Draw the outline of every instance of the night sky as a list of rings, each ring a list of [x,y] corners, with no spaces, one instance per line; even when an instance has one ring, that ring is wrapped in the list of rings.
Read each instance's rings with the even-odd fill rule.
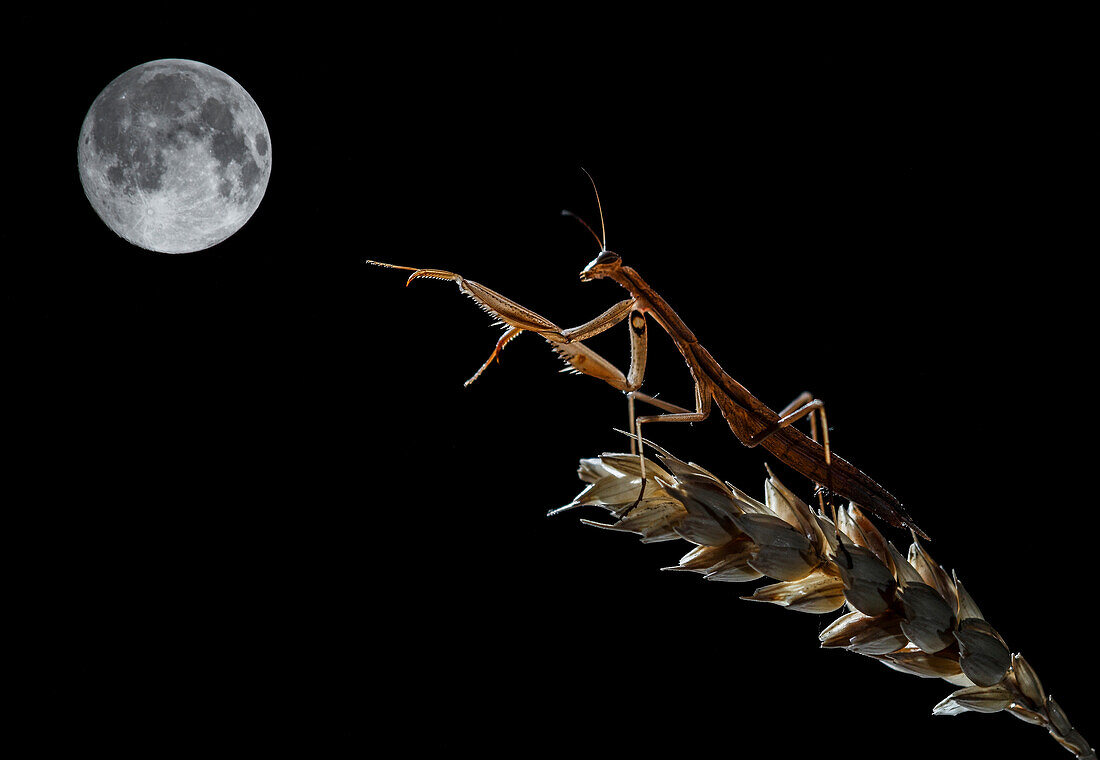
[[[1086,737],[1100,742],[1087,685],[1096,675],[1087,573],[1095,545],[1093,407],[1083,364],[1093,349],[1092,284],[1084,270],[1085,142],[1073,44],[1038,50],[964,38],[917,44],[798,42],[784,34],[708,34],[704,18],[630,34],[584,23],[543,39],[538,22],[487,16],[439,19],[416,34],[394,17],[346,30],[338,18],[239,37],[179,24],[171,35],[119,33],[114,44],[58,48],[58,67],[28,80],[31,185],[23,200],[37,234],[16,253],[30,272],[7,285],[16,306],[18,469],[34,483],[10,504],[28,525],[9,539],[29,552],[13,583],[28,596],[37,683],[25,701],[45,719],[39,742],[166,749],[188,739],[202,746],[367,751],[396,738],[407,752],[598,752],[619,757],[729,753],[766,736],[781,757],[958,757],[965,749],[1017,757],[1070,757],[1039,730],[1005,715],[930,718],[931,708],[955,687],[894,672],[851,653],[818,650],[817,634],[831,619],[738,600],[755,588],[660,571],[690,549],[686,543],[649,545],[577,524],[578,513],[544,516],[579,492],[578,459],[624,448],[625,400],[598,380],[568,375],[540,337],[521,335],[472,387],[462,384],[489,355],[500,331],[453,285],[366,266],[364,259],[452,270],[495,289],[566,328],[585,322],[626,296],[612,282],[580,283],[577,275],[599,246],[562,208],[600,224],[586,168],[598,183],[610,247],[662,294],[729,373],[776,410],[807,389],[826,402],[835,450],[898,496],[932,539],[930,554],[958,575],[1014,651],[1022,651]],[[200,60],[236,78],[258,103],[270,128],[273,170],[264,201],[243,229],[217,247],[183,256],[149,253],[113,235],[84,198],[76,168],[76,141],[85,112],[101,89],[129,67],[166,56]],[[804,498],[813,486],[760,451],[742,448],[717,414],[702,424],[650,426],[653,440],[761,497],[765,462]],[[647,393],[691,406],[692,382],[671,342],[651,321]],[[630,357],[625,326],[590,341],[624,370]]]

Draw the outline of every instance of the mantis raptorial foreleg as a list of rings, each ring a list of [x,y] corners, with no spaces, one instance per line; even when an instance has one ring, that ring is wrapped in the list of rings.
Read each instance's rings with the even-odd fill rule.
[[[634,299],[627,299],[616,304],[600,315],[586,323],[576,327],[567,329],[562,331],[562,337],[568,342],[576,340],[585,340],[601,333],[621,322],[630,313],[634,306]],[[640,332],[644,335],[644,323]]]
[[[419,278],[450,280],[456,282],[461,292],[471,297],[484,310],[509,328],[500,338],[489,358],[465,384],[470,385],[495,360],[506,345],[525,331],[537,333],[547,340],[572,371],[596,377],[625,392],[634,392],[640,387],[644,375],[647,352],[647,344],[644,315],[637,311],[631,317],[631,367],[626,375],[602,356],[582,343],[583,339],[597,335],[619,323],[632,312],[633,300],[628,299],[614,306],[596,318],[575,328],[563,329],[549,320],[489,288],[449,271],[400,266],[367,260],[372,264],[384,267],[412,271],[406,285]]]
[[[559,336],[563,342],[552,341],[554,350],[577,371],[603,379],[617,389],[631,394],[641,386],[644,376],[648,351],[645,315],[633,308],[633,301],[628,299],[614,306],[598,317],[580,326],[563,330]],[[626,374],[585,346],[579,341],[599,334],[625,319],[630,314],[630,339],[631,353],[630,366]],[[598,372],[589,371],[586,366],[597,360],[602,363]]]
[[[508,343],[523,332],[523,328],[513,327],[507,331],[498,341],[493,351],[490,356],[486,361],[463,385],[468,386],[478,378],[490,365],[495,360],[499,361],[499,354]]]

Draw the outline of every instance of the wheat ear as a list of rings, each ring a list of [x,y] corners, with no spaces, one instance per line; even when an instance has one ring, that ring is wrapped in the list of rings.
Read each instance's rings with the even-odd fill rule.
[[[820,614],[848,610],[818,635],[824,648],[842,648],[875,659],[900,672],[943,679],[959,688],[934,707],[934,715],[954,715],[967,711],[986,713],[1005,711],[1024,721],[1046,728],[1054,739],[1081,760],[1096,760],[1096,755],[1053,698],[1046,694],[1035,671],[1020,654],[1013,654],[998,632],[988,623],[957,577],[936,564],[916,538],[904,557],[854,503],[835,511],[835,520],[811,508],[778,481],[769,469],[762,503],[692,463],[683,462],[650,442],[658,461],[645,460],[647,484],[643,499],[632,508],[642,483],[639,456],[615,452],[580,461],[579,477],[588,485],[569,505],[550,511],[551,515],[582,506],[603,507],[618,519],[611,524],[582,520],[583,524],[636,534],[646,543],[683,539],[695,545],[672,569],[697,572],[712,580],[739,582],[767,577],[776,580],[742,599],[774,603],[792,610]]]

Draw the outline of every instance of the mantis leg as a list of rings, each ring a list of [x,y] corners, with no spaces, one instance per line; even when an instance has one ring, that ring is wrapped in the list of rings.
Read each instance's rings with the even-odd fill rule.
[[[523,329],[518,327],[512,327],[499,339],[493,351],[490,356],[476,372],[464,383],[464,387],[468,386],[476,380],[490,365],[495,360],[499,361],[499,353],[509,342],[523,332]]]
[[[543,332],[544,337],[553,344],[553,348],[570,366],[573,371],[601,379],[619,390],[629,393],[636,391],[641,386],[644,376],[648,350],[645,315],[640,311],[633,309],[634,301],[629,299],[616,305],[595,319],[581,326],[562,331],[553,337]],[[585,338],[597,335],[626,318],[629,312],[630,318],[631,364],[626,374],[580,341]],[[558,342],[559,337],[564,338],[567,342]]]
[[[684,411],[658,415],[639,416],[634,422],[634,427],[639,453],[642,449],[641,425],[653,422],[697,422],[705,420],[710,415],[711,398],[707,389],[699,383],[695,388],[696,402],[696,412]],[[644,489],[644,458],[643,460],[643,485]]]
[[[634,300],[628,299],[615,305],[596,318],[575,328],[564,330],[549,320],[516,302],[485,286],[450,271],[402,266],[368,260],[367,263],[382,267],[411,271],[406,284],[420,278],[450,280],[457,284],[461,292],[470,297],[485,311],[509,328],[498,341],[489,358],[465,384],[468,385],[478,378],[499,355],[506,345],[525,331],[535,332],[547,340],[574,371],[601,379],[620,390],[631,392],[640,387],[643,378],[647,351],[644,314],[636,310],[631,316],[631,369],[625,375],[612,364],[579,341],[599,334],[626,318],[633,308]]]
[[[635,399],[672,413],[690,413],[690,410],[648,395],[640,392],[634,392],[629,395]],[[630,430],[634,430],[634,417],[631,418]]]
[[[637,440],[634,434],[635,428],[635,418],[634,401],[638,400],[664,410],[671,413],[690,414],[689,410],[643,393],[635,391],[627,394],[628,402],[628,412],[629,422],[627,430],[631,432],[630,438],[631,454],[638,454]]]
[[[824,408],[824,404],[821,400],[813,398],[809,392],[804,392],[779,413],[779,419],[759,432],[750,437],[746,444],[750,448],[758,445],[782,428],[786,427],[814,412],[818,413],[811,417],[811,437],[816,442],[818,437],[817,422],[820,420],[826,466],[831,463],[831,459],[828,427]]]
[[[610,308],[602,314],[584,324],[561,331],[561,337],[567,341],[584,340],[595,336],[614,326],[624,319],[634,306],[634,299],[626,299]]]
[[[751,437],[745,445],[755,447],[782,428],[786,427],[804,417],[810,414],[811,436],[813,441],[818,442],[818,419],[822,430],[824,454],[826,466],[831,465],[831,458],[828,427],[823,402],[815,398],[808,392],[804,392],[781,411],[777,421]],[[817,494],[820,509],[824,512],[825,502],[822,484],[818,484]],[[836,521],[835,508],[830,495],[830,504],[833,508],[833,517]],[[831,483],[825,487],[831,492]]]
[[[638,496],[632,505],[620,515],[620,519],[626,517],[641,501],[645,493],[647,482],[643,449],[643,438],[641,434],[641,425],[651,422],[696,422],[705,420],[710,415],[711,399],[709,389],[698,382],[695,387],[696,403],[696,412],[683,411],[660,415],[651,415],[639,417],[633,420],[633,431],[636,442],[636,452],[640,458],[640,468],[641,486]],[[633,445],[631,453],[636,453]],[[666,402],[661,402],[660,406]]]

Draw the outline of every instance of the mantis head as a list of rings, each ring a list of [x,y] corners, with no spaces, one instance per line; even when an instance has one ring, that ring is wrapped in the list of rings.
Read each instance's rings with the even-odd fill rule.
[[[588,172],[582,168],[592,184],[599,210],[602,236],[596,234],[594,230],[580,217],[567,210],[563,210],[562,214],[576,218],[592,235],[600,246],[600,254],[586,266],[580,274],[581,281],[586,282],[607,277],[615,280],[621,265],[621,256],[608,250],[606,244],[606,230],[601,204],[594,180]]]
[[[621,266],[621,257],[617,254],[603,249],[600,254],[585,267],[580,274],[580,279],[584,282],[586,282],[607,277],[612,277],[617,273]]]

